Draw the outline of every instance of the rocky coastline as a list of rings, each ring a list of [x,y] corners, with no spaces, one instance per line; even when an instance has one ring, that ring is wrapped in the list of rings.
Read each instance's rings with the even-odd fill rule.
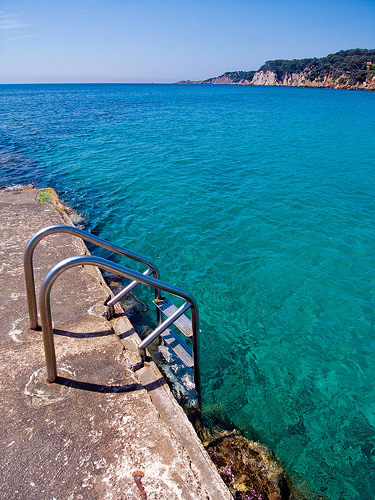
[[[220,76],[198,81],[185,80],[176,83],[181,84],[214,84],[237,85],[270,86],[304,87],[375,91],[375,50],[359,49],[352,49],[347,51],[342,51],[319,59],[283,60],[267,61],[258,71],[243,71],[227,72]]]
[[[375,90],[375,75],[364,81],[358,81],[354,84],[351,83],[348,75],[342,75],[335,77],[331,74],[328,75],[321,78],[310,79],[308,73],[304,72],[296,73],[286,73],[282,78],[278,78],[277,74],[271,71],[257,71],[250,85],[267,86],[309,87],[355,90]]]
[[[193,81],[189,80],[176,82],[179,84],[215,84],[238,85],[268,86],[303,87],[322,88],[375,91],[375,75],[363,82],[358,81],[354,84],[351,84],[348,76],[344,75],[337,77],[330,75],[324,77],[311,80],[306,72],[294,73],[287,73],[280,78],[275,72],[262,70],[256,72],[252,80],[242,79],[235,82],[228,76],[224,75],[201,81]]]

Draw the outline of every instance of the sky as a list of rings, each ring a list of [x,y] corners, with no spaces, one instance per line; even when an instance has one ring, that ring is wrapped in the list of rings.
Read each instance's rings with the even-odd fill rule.
[[[147,83],[168,83],[186,79],[201,80],[220,75],[227,71],[244,70],[257,70],[266,60],[322,57],[335,52],[352,48],[375,49],[375,0],[0,0],[0,83],[83,83],[96,82]]]

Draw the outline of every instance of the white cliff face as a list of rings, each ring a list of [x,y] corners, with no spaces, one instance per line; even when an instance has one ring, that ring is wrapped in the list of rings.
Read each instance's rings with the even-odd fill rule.
[[[289,86],[306,86],[310,81],[305,73],[291,73],[293,74],[288,74],[284,76],[282,83],[282,85]]]
[[[280,83],[278,82],[276,74],[273,72],[269,71],[263,72],[265,71],[260,71],[256,72],[252,80],[251,84],[253,85],[274,86],[280,85]]]
[[[251,82],[252,85],[271,86],[283,86],[306,87],[329,88],[344,89],[375,90],[375,76],[362,83],[358,82],[354,85],[350,85],[348,78],[349,77],[341,76],[335,80],[331,74],[320,79],[310,80],[307,72],[295,73],[288,73],[283,76],[282,80],[278,80],[276,73],[269,71],[264,72],[263,70],[255,73],[255,74]]]
[[[255,73],[255,74],[251,83],[253,85],[276,86],[309,86],[310,81],[307,79],[307,75],[304,73],[289,73],[284,76],[282,80],[278,80],[276,73],[269,71],[259,71]]]
[[[315,87],[320,88],[350,89],[357,90],[375,90],[375,75],[368,77],[366,81],[362,82],[358,81],[353,85],[350,81],[350,75],[344,74],[334,78],[331,74],[318,79],[310,80],[308,71],[297,73],[287,73],[279,80],[276,73],[269,70],[265,71],[261,70],[256,72],[251,81],[244,79],[234,82],[231,77],[226,75],[202,81],[182,81],[177,83],[196,84],[219,84],[242,85],[271,86]]]

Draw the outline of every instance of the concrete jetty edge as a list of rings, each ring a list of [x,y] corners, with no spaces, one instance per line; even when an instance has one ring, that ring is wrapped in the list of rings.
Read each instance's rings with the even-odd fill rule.
[[[228,500],[232,497],[183,410],[176,401],[155,363],[150,359],[135,373],[130,368],[130,363],[138,354],[137,345],[140,340],[129,320],[119,308],[117,317],[109,322],[102,316],[105,300],[111,293],[98,269],[88,266],[67,270],[55,283],[51,296],[55,343],[59,380],[54,384],[47,384],[41,332],[27,332],[28,318],[22,263],[23,251],[29,238],[43,227],[56,224],[74,224],[53,189],[40,190],[30,186],[26,189],[0,191],[0,394],[0,413],[3,424],[0,431],[0,479],[3,499],[47,499],[165,500]],[[54,235],[44,239],[35,251],[34,264],[37,289],[48,270],[66,257],[89,253],[82,241],[69,235]]]

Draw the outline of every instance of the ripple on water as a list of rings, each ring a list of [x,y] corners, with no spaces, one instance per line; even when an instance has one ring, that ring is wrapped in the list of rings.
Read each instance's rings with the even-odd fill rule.
[[[218,406],[249,436],[270,445],[301,484],[305,479],[313,490],[330,498],[370,499],[374,487],[375,411],[373,400],[375,374],[372,360],[374,347],[374,196],[375,132],[372,121],[375,109],[374,94],[310,89],[212,86],[56,85],[48,86],[1,86],[0,93],[4,121],[0,128],[0,184],[28,182],[55,187],[61,196],[87,217],[89,227],[96,234],[155,259],[160,266],[163,279],[193,292],[201,306],[203,398],[205,408]]]

